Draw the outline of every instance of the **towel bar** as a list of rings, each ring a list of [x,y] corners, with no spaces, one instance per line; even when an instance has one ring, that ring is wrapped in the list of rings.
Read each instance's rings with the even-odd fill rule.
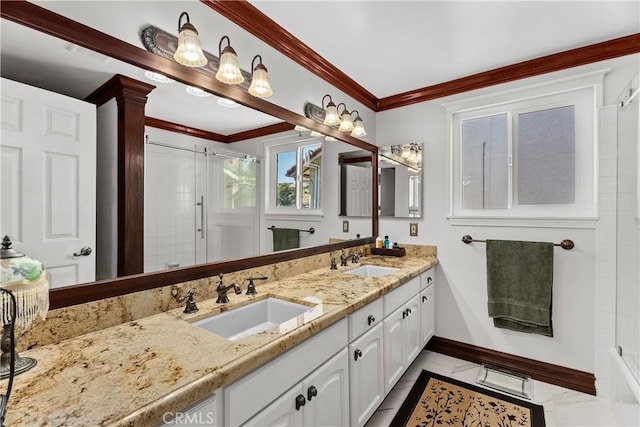
[[[311,234],[313,234],[315,233],[315,229],[312,227],[307,230],[300,229],[297,231],[302,232],[307,232]],[[275,226],[272,226],[267,228],[270,230],[272,230],[276,228]]]
[[[574,242],[572,240],[568,239],[564,239],[560,243],[556,243],[552,244],[555,246],[559,246],[566,250],[570,250],[574,248],[575,246]],[[469,235],[464,235],[462,238],[462,242],[466,243],[464,244],[469,244],[473,242],[477,242],[484,243],[487,241],[485,240],[475,240]]]

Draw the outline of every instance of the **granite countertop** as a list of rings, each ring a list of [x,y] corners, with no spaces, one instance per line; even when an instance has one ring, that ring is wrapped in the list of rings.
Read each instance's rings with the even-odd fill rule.
[[[230,303],[217,305],[214,300],[198,301],[199,313],[183,314],[180,308],[23,352],[21,356],[32,356],[39,362],[33,369],[15,378],[6,416],[6,426],[81,426],[106,425],[129,426],[158,425],[164,413],[181,410],[259,367],[318,332],[433,266],[438,260],[434,257],[379,258],[374,256],[361,259],[361,264],[372,264],[400,268],[397,272],[377,279],[344,273],[358,266],[353,264],[334,270],[324,268],[274,282],[256,285],[259,293],[255,296],[229,294]],[[190,322],[270,296],[314,306],[315,316],[299,316],[298,322],[284,331],[277,327],[233,342],[194,326]]]

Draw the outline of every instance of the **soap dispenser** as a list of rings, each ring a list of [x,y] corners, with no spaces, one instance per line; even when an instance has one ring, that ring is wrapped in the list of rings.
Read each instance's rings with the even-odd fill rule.
[[[388,249],[390,248],[390,244],[389,237],[387,236],[385,236],[384,241],[384,248]]]

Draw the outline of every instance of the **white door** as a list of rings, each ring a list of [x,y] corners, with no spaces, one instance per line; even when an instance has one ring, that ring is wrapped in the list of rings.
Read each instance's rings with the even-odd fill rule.
[[[406,333],[405,322],[406,314],[404,313],[405,307],[401,306],[387,317],[383,320],[384,330],[383,338],[384,342],[384,360],[385,382],[385,394],[388,394],[402,375],[406,366]]]
[[[371,181],[372,175],[371,168],[351,166],[346,168],[347,194],[347,216],[371,216],[372,200]]]
[[[350,392],[351,426],[360,427],[364,425],[382,402],[385,396],[384,385],[383,354],[383,333],[382,322],[377,325],[349,345]]]
[[[404,322],[407,333],[406,340],[406,362],[405,366],[409,366],[422,349],[420,323],[420,302],[419,295],[416,295],[408,301],[405,305],[407,311],[407,315]]]
[[[420,309],[421,326],[422,346],[426,345],[429,340],[434,334],[435,307],[434,292],[434,285],[430,285],[420,293],[421,311]]]
[[[345,348],[306,378],[303,382],[303,391],[307,400],[303,414],[303,423],[304,427],[323,426],[349,426],[349,382],[347,349]]]
[[[16,249],[42,262],[49,274],[51,288],[92,281],[95,277],[95,224],[96,108],[93,104],[2,78],[2,82],[1,185],[0,233],[11,237]],[[84,251],[85,255],[80,255],[82,248],[91,248]]]

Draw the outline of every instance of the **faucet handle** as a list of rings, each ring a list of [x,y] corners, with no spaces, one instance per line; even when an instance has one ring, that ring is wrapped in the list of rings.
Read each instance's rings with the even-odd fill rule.
[[[250,277],[244,280],[250,281],[249,282],[247,288],[246,295],[253,295],[257,294],[256,288],[255,287],[254,280],[265,280],[269,278],[265,276],[261,276],[263,277]]]
[[[195,297],[194,299],[195,293],[191,290],[189,290],[184,296],[177,298],[177,302],[182,302],[186,300],[185,308],[183,312],[183,313],[188,314],[194,313],[198,311],[199,310],[196,304],[196,302]]]

